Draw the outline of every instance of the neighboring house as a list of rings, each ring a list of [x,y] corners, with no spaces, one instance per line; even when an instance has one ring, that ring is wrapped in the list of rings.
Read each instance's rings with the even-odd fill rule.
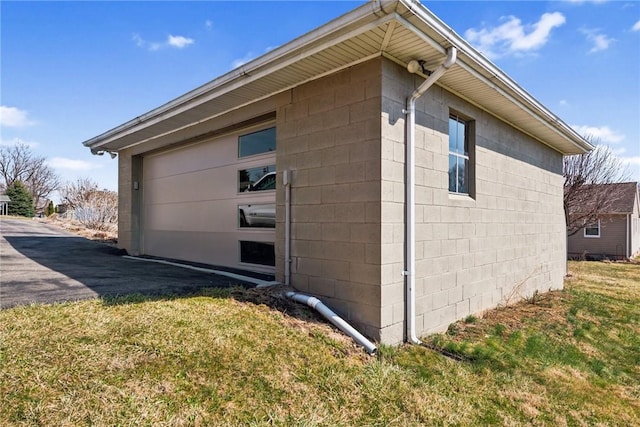
[[[8,205],[11,201],[10,197],[4,194],[0,194],[0,215],[8,215]]]
[[[563,155],[584,153],[593,147],[421,4],[402,0],[368,3],[176,99],[83,143],[95,154],[117,153],[119,164],[119,246],[130,252],[272,273],[280,281],[319,298],[369,337],[390,344],[416,339],[416,335],[445,330],[451,322],[527,295],[562,287],[566,263],[562,165]],[[275,227],[250,227],[240,217],[241,207],[264,205],[263,213],[275,204]],[[276,190],[256,191],[254,184],[276,170]]]
[[[612,199],[606,204],[607,208],[599,217],[597,221],[587,224],[576,233],[568,237],[568,254],[570,258],[601,259],[623,259],[632,257],[640,254],[640,204],[638,182],[626,182],[628,183],[604,184],[593,190],[609,195]]]
[[[35,216],[41,218],[46,217],[46,212],[47,208],[52,201],[53,200],[47,199],[43,199],[39,201],[39,202],[35,207]]]

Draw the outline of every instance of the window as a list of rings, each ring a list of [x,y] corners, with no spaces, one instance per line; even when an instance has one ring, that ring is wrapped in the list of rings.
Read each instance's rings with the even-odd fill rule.
[[[238,192],[253,191],[258,191],[275,190],[276,186],[276,165],[268,165],[268,166],[239,170],[238,173]]]
[[[240,136],[238,140],[238,157],[245,157],[275,151],[276,147],[276,127],[266,129]]]
[[[597,221],[597,222],[586,224],[584,228],[584,237],[593,238],[599,238],[600,236],[600,220]]]
[[[470,153],[470,142],[469,133],[470,123],[464,120],[455,114],[451,114],[449,118],[449,193],[470,194],[470,180],[471,176]]]
[[[248,241],[240,241],[240,262],[245,263],[271,266],[275,266],[275,252],[273,243]]]
[[[238,217],[240,228],[275,228],[275,222],[276,204],[246,204],[238,206]]]

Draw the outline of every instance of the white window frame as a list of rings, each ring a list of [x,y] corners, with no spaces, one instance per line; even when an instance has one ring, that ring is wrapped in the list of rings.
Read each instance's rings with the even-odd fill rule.
[[[599,218],[597,221],[597,227],[598,234],[596,235],[587,234],[587,230],[588,228],[592,229],[596,227],[593,227],[596,223],[585,223],[583,230],[583,236],[586,238],[600,238],[601,236],[601,222]]]

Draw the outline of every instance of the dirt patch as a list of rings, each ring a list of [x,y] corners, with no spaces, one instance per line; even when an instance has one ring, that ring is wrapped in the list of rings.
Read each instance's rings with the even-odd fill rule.
[[[519,329],[529,320],[542,321],[546,324],[567,324],[567,301],[570,296],[566,292],[559,290],[542,293],[537,295],[534,302],[525,300],[511,305],[498,307],[485,312],[475,320],[468,318],[450,325],[449,332],[455,332],[448,338],[454,341],[466,339],[473,337],[480,339],[486,335],[490,329],[501,324],[506,334]]]

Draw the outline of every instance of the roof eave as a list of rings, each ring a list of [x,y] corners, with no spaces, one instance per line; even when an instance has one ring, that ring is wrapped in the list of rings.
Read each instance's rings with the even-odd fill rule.
[[[430,44],[443,53],[449,45],[456,47],[464,58],[460,65],[472,68],[479,75],[490,76],[486,83],[497,87],[515,97],[518,103],[529,114],[555,131],[562,140],[570,142],[570,148],[538,139],[563,154],[583,153],[593,149],[592,145],[529,94],[495,65],[437,17],[422,5],[411,0],[384,1],[370,2],[302,36],[171,101],[102,134],[83,142],[94,154],[103,151],[116,151],[127,147],[115,143],[130,134],[141,131],[180,112],[197,106],[205,97],[209,99],[223,93],[226,86],[242,84],[243,80],[258,73],[266,74],[278,71],[286,61],[303,57],[307,47],[335,43],[340,33],[376,22],[382,22],[382,18],[393,18],[402,25],[409,19],[416,21],[438,35],[441,40]]]

